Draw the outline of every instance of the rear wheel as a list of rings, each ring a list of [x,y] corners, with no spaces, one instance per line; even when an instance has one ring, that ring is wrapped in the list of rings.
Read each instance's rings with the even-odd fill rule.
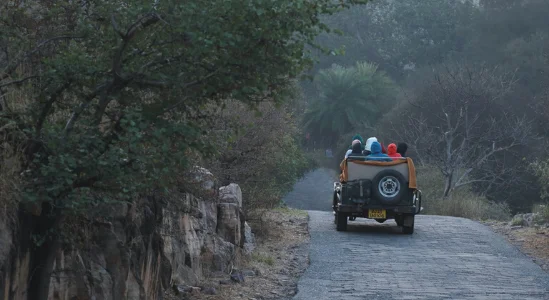
[[[336,194],[338,194],[336,190],[334,190],[333,195],[333,200],[332,209],[335,211],[337,208],[338,199],[338,195]]]
[[[347,214],[340,212],[336,212],[336,230],[339,231],[346,231],[347,229],[347,220],[348,222]]]
[[[414,221],[415,217],[412,215],[410,216],[404,216],[403,219],[403,233],[406,234],[413,234],[414,230]]]

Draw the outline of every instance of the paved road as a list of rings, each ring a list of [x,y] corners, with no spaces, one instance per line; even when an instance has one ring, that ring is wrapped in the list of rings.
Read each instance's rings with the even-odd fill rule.
[[[483,299],[505,300],[549,299],[549,275],[501,237],[479,223],[461,218],[430,216],[417,216],[415,234],[403,235],[392,220],[382,224],[364,219],[350,222],[348,232],[336,232],[331,212],[310,211],[310,266],[299,281],[297,294],[294,299],[304,300],[341,299]],[[306,197],[290,199],[286,198],[288,204],[299,202],[305,208],[310,201],[313,207],[318,207],[318,199],[311,200]],[[308,182],[306,177],[296,188],[302,190],[298,195],[304,195],[303,182]],[[329,197],[314,196],[323,199],[329,208],[330,202]],[[315,178],[323,176],[314,173]]]
[[[320,168],[307,174],[295,185],[293,189],[284,199],[284,201],[288,206],[299,209],[308,210],[331,211],[333,191],[333,184],[339,174],[335,170],[324,168]]]

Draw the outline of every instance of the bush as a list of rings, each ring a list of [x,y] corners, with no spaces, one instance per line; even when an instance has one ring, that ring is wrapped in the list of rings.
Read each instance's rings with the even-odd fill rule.
[[[305,156],[312,168],[326,168],[335,169],[339,170],[339,164],[341,160],[339,157],[334,154],[332,158],[326,156],[324,148],[319,150],[311,151],[305,153]]]
[[[455,191],[446,199],[443,198],[444,179],[439,170],[431,166],[427,166],[418,168],[417,172],[419,188],[423,191],[423,201],[422,205],[424,208],[423,214],[440,215],[462,217],[477,220],[509,220],[511,213],[507,204],[491,202],[484,197],[475,194],[466,186]]]
[[[246,106],[234,101],[226,101],[226,108],[217,114],[216,121],[212,125],[211,138],[216,141],[219,155],[212,157],[205,162],[207,168],[218,177],[223,185],[233,182],[241,186],[243,193],[243,204],[246,211],[261,208],[272,208],[277,206],[284,194],[290,191],[295,183],[304,173],[315,165],[314,161],[303,153],[296,138],[299,134],[292,109],[288,104],[278,108],[269,103],[263,103],[257,107],[256,111],[250,109]]]
[[[535,205],[533,209],[533,213],[537,215],[535,222],[541,224],[549,223],[549,205],[545,204],[537,204],[539,205]]]

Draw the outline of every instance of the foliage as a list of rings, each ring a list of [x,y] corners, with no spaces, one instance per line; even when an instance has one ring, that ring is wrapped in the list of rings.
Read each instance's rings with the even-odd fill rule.
[[[243,202],[246,210],[275,207],[285,193],[289,192],[297,179],[310,167],[312,162],[307,158],[298,146],[297,136],[299,132],[295,123],[296,119],[291,105],[287,104],[278,108],[267,102],[259,104],[257,112],[251,111],[245,106],[234,101],[227,101],[225,109],[217,113],[209,137],[215,141],[219,154],[206,160],[205,165],[222,180],[222,184],[237,183],[241,186],[243,193]]]
[[[412,1],[376,1],[365,7],[358,7],[343,11],[333,16],[326,17],[327,24],[341,30],[343,35],[329,34],[324,34],[318,37],[319,43],[333,47],[345,46],[345,56],[321,56],[319,67],[325,67],[333,63],[348,65],[353,62],[368,60],[376,63],[396,80],[405,78],[419,68],[443,62],[447,58],[452,57],[464,47],[465,42],[463,37],[469,35],[471,30],[470,25],[475,12],[474,5],[469,1],[410,0]]]
[[[549,223],[549,205],[545,204],[537,204],[539,205],[535,205],[532,211],[537,216],[535,221],[542,225],[543,224]]]
[[[14,109],[16,104],[3,97],[0,110],[2,115],[0,126],[16,121],[17,132],[26,135],[18,141],[25,146],[28,159],[26,200],[51,202],[59,209],[83,209],[112,199],[94,199],[93,190],[112,193],[117,198],[155,187],[172,184],[170,173],[186,166],[186,158],[190,151],[198,151],[207,155],[213,150],[204,137],[208,116],[202,109],[209,103],[221,104],[222,99],[229,98],[255,106],[266,98],[278,102],[286,98],[291,81],[312,63],[310,56],[304,53],[305,45],[311,44],[317,34],[327,29],[319,20],[321,14],[334,12],[356,1],[348,1],[335,4],[331,1],[195,1],[191,2],[169,1],[129,2],[123,5],[115,1],[58,2],[47,0],[29,3],[9,2],[3,5],[0,23],[0,43],[2,47],[0,78],[3,96],[23,89],[29,92],[29,105],[20,111]]]
[[[527,184],[528,177],[515,175],[523,170],[525,155],[524,149],[537,140],[537,135],[533,128],[533,123],[525,117],[514,113],[503,101],[514,87],[513,73],[508,73],[498,68],[492,68],[480,65],[474,66],[464,63],[438,66],[419,75],[417,80],[410,82],[408,102],[398,106],[382,120],[381,125],[385,135],[409,145],[409,154],[421,165],[428,164],[436,166],[445,178],[443,196],[447,196],[466,186],[472,186],[474,191],[497,202],[510,201],[515,209],[529,203],[518,197],[514,187]],[[500,193],[497,198],[494,193]]]
[[[426,165],[422,167],[417,168],[418,182],[422,192],[422,205],[424,208],[423,214],[444,215],[459,217],[463,217],[478,220],[499,220],[506,221],[510,219],[511,213],[510,209],[507,204],[491,202],[484,197],[478,195],[469,188],[463,188],[451,194],[449,198],[443,198],[444,178],[438,169],[433,166]]]
[[[24,203],[44,208],[36,224],[46,224],[33,234],[54,233],[33,250],[37,255],[29,290],[33,299],[47,299],[53,261],[62,242],[56,235],[66,219],[79,213],[92,219],[91,211],[110,206],[113,202],[130,201],[142,192],[174,186],[178,179],[177,174],[188,165],[190,157],[198,154],[210,157],[218,150],[208,130],[213,121],[210,106],[222,106],[227,98],[254,108],[266,101],[281,103],[289,97],[293,81],[314,63],[305,46],[314,44],[315,35],[330,30],[320,20],[321,14],[329,14],[364,0],[333,1],[327,0],[177,1],[173,0],[135,1],[88,0],[82,1],[10,1],[0,4],[0,128],[13,149],[22,149],[21,161],[23,169],[22,187]],[[290,156],[275,153],[268,163],[274,179],[268,189],[287,189],[289,177],[294,179],[304,161],[295,159],[299,151],[290,135],[283,135],[276,145]],[[24,95],[24,103],[17,100],[16,94]]]
[[[496,0],[462,1],[411,0],[407,1],[376,1],[365,7],[357,7],[326,17],[326,23],[341,30],[342,34],[322,34],[317,38],[318,43],[334,48],[343,46],[346,55],[319,55],[318,69],[326,68],[335,63],[344,67],[353,65],[357,61],[369,61],[375,63],[402,87],[403,92],[396,107],[383,117],[375,129],[359,126],[344,133],[338,143],[341,149],[346,148],[349,138],[357,132],[367,136],[374,135],[384,140],[407,141],[413,144],[409,151],[419,165],[432,163],[432,154],[440,158],[441,172],[447,172],[446,190],[451,193],[452,185],[462,178],[472,186],[473,191],[497,202],[507,202],[516,211],[530,211],[532,204],[539,201],[539,192],[544,183],[537,183],[527,163],[548,155],[549,119],[547,109],[549,102],[547,85],[549,70],[549,18],[549,2],[541,0],[500,1]],[[456,124],[456,107],[465,104],[458,99],[477,95],[481,98],[492,98],[489,111],[483,108],[479,121],[471,128],[473,135],[482,136],[483,143],[474,138],[462,148],[461,129],[458,135],[443,136],[447,132],[452,133],[446,122],[445,110],[451,114],[452,126]],[[490,148],[492,137],[504,143],[522,138],[521,146],[494,154],[491,158],[469,172],[460,165],[470,157],[477,159]],[[473,70],[473,85],[466,85],[467,73],[448,72],[448,67],[457,63]],[[316,93],[309,83],[303,83],[307,99],[316,99]],[[474,116],[478,110],[478,101],[474,99],[464,106],[470,106],[469,115]],[[451,140],[453,151],[445,158],[446,150],[440,144]],[[456,178],[448,168],[467,172],[467,176]],[[438,106],[439,98],[447,99],[450,105]],[[482,78],[478,78],[477,70],[485,70]],[[429,133],[434,133],[434,139],[425,138]],[[525,136],[521,138],[518,133],[521,127]],[[417,127],[419,121],[424,121],[422,126]],[[407,134],[415,130],[417,135]],[[519,124],[517,120],[527,121]]]
[[[308,212],[304,210],[290,208],[284,205],[282,206],[280,206],[274,209],[274,211],[278,212],[284,215],[292,216],[297,217],[308,217]]]
[[[530,164],[530,169],[533,171],[537,178],[538,183],[541,185],[541,195],[542,199],[548,200],[549,198],[549,160],[539,160]]]
[[[274,266],[275,261],[274,259],[270,254],[266,254],[254,252],[251,257],[253,261],[254,261],[265,264],[269,266]]]
[[[392,80],[388,77],[373,64],[359,62],[353,67],[343,67],[335,64],[332,68],[320,71],[315,78],[315,82],[317,89],[317,96],[303,116],[304,124],[304,129],[311,133],[312,138],[318,140],[324,139],[323,143],[328,145],[363,122],[374,124],[381,115],[394,103],[396,88]]]
[[[19,174],[21,171],[20,149],[15,148],[9,143],[0,143],[0,219],[7,221],[11,221],[15,218],[17,205],[20,198],[18,187],[20,184],[20,179]],[[0,141],[5,140],[5,136],[3,134],[3,128],[0,128]]]

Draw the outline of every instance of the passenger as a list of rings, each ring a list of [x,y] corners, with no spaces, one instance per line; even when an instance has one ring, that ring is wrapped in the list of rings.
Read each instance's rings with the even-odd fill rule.
[[[397,149],[397,153],[399,153],[402,157],[406,157],[406,153],[408,148],[407,144],[403,142],[399,143],[398,144]]]
[[[392,143],[388,145],[387,151],[388,153],[386,154],[394,160],[398,160],[398,158],[402,158],[401,154],[397,152],[397,148],[396,144]]]
[[[347,150],[346,154],[345,155],[345,159],[347,159],[352,153],[353,155],[353,151],[356,147],[360,147],[361,155],[362,153],[362,145],[360,141],[361,140],[355,139],[352,143],[351,149]],[[357,145],[359,146],[356,146]]]
[[[372,143],[370,148],[371,154],[367,156],[366,155],[366,160],[369,161],[388,161],[388,162],[392,161],[392,158],[388,156],[388,155],[381,152],[381,147],[380,143],[376,141]]]
[[[364,144],[365,146],[362,136],[358,134],[354,135],[356,136],[353,136],[352,140],[354,143],[357,139],[360,142],[364,151]],[[345,158],[349,157],[348,156],[352,151],[352,146],[353,144],[350,145],[345,155]]]
[[[353,143],[352,150],[348,157],[364,157],[364,155],[362,153],[362,145],[359,141],[358,143]]]
[[[387,154],[387,150],[383,144],[383,143],[380,142],[380,143],[382,150],[381,152],[385,154]]]
[[[363,148],[364,148],[364,144],[365,146],[363,138],[362,139],[361,135],[357,134],[354,136],[353,135],[352,141],[354,142],[355,140],[359,140]],[[352,148],[352,144],[351,147],[348,148],[350,149]]]
[[[371,154],[371,146],[373,142],[377,142],[377,138],[375,137],[371,137],[367,139],[364,151],[363,152],[364,155],[368,155]]]

